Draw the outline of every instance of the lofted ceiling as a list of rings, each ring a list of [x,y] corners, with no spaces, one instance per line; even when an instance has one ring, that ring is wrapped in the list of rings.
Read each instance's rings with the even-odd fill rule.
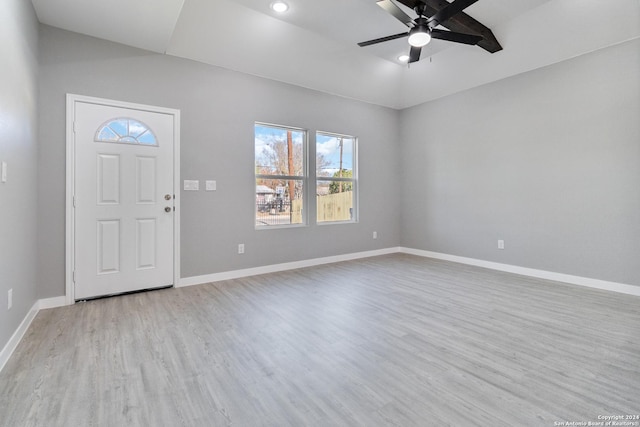
[[[406,31],[407,27],[376,5],[376,0],[286,0],[290,7],[286,13],[278,14],[270,9],[270,0],[32,0],[39,20],[44,24],[152,51],[193,60],[242,72],[388,107],[401,109],[554,63],[605,47],[640,37],[640,0],[480,0],[463,11],[493,31],[504,50],[491,54],[478,47],[434,40],[424,48],[421,60],[409,66],[398,61],[397,56],[410,51],[406,38],[361,48],[356,43]],[[413,12],[401,5],[405,13],[415,16]]]

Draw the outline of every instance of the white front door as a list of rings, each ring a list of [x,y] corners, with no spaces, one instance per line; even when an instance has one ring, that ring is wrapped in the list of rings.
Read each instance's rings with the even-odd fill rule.
[[[174,116],[166,113],[86,102],[76,101],[74,105],[75,196],[74,221],[75,300],[145,289],[174,285]]]

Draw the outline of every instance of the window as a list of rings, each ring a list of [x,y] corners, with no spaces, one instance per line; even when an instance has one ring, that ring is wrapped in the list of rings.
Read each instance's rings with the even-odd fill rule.
[[[256,213],[256,228],[266,228],[276,226],[283,226],[302,225],[306,223],[305,216],[304,188],[307,174],[306,160],[307,132],[301,129],[292,128],[256,123],[254,128],[255,152],[256,201],[255,209]]]
[[[316,185],[317,223],[353,221],[357,220],[356,209],[356,193],[357,189],[356,170],[356,138],[352,136],[317,132],[316,137]]]
[[[94,140],[97,142],[103,142],[153,146],[158,146],[157,140],[154,134],[148,126],[132,118],[117,118],[109,121],[101,126],[96,133]]]

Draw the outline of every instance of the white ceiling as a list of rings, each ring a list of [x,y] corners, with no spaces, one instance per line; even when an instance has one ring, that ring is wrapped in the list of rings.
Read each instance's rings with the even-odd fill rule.
[[[399,109],[415,105],[473,87],[557,62],[624,41],[640,37],[640,0],[480,0],[464,11],[491,29],[505,50],[491,54],[477,47],[436,40],[423,49],[422,60],[409,66],[397,62],[397,55],[409,52],[406,38],[363,48],[356,46],[358,42],[406,31],[406,27],[376,5],[376,0],[286,0],[291,7],[286,14],[278,14],[270,10],[270,0],[31,0],[41,23],[140,48],[198,61],[350,98]]]

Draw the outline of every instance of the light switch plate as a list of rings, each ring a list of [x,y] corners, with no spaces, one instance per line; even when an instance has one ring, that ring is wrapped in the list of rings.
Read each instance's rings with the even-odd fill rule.
[[[206,191],[216,191],[217,187],[216,181],[214,180],[207,180],[206,183]]]
[[[184,180],[184,187],[183,187],[185,191],[198,191],[199,189],[199,181],[197,180]]]
[[[1,182],[7,182],[7,163],[3,161],[2,163],[1,161],[1,168],[0,166],[1,172],[0,171],[1,178]]]

